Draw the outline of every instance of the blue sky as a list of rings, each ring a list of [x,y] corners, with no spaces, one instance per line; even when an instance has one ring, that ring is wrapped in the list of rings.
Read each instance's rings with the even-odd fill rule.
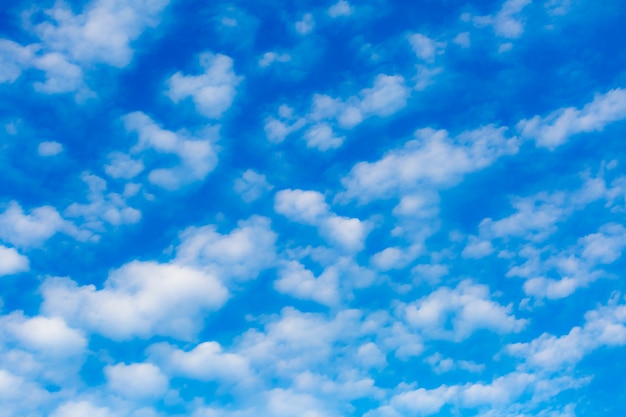
[[[626,413],[625,383],[626,311],[623,250],[626,246],[626,153],[622,144],[626,129],[626,55],[622,39],[626,10],[620,1],[563,0],[447,1],[211,2],[176,0],[17,1],[0,12],[0,416],[84,417],[398,417],[427,416],[591,417]]]

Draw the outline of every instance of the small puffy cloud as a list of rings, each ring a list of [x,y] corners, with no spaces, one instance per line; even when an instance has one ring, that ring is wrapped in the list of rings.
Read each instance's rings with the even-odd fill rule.
[[[462,32],[457,35],[452,41],[454,43],[458,45],[463,48],[469,48],[471,45],[471,40],[469,32]]]
[[[570,107],[559,109],[544,117],[538,116],[520,121],[517,126],[523,137],[537,141],[537,145],[552,150],[563,144],[572,136],[576,134],[601,131],[609,124],[626,118],[626,89],[617,88],[603,94],[596,95],[593,101],[587,104],[581,109]]]
[[[199,61],[204,73],[197,75],[184,75],[180,72],[175,73],[167,81],[168,88],[166,94],[173,102],[177,103],[187,98],[191,98],[200,114],[212,119],[219,119],[231,106],[236,93],[236,88],[242,78],[236,75],[233,69],[233,60],[225,55],[206,52],[199,55]]]
[[[276,254],[275,244],[277,236],[271,228],[270,219],[254,216],[247,220],[238,222],[238,226],[228,234],[219,234],[213,226],[189,227],[179,234],[181,242],[176,249],[176,262],[186,265],[190,265],[209,271],[219,277],[222,281],[237,280],[248,280],[256,278],[261,271],[272,266],[275,262]]]
[[[118,179],[130,179],[138,175],[144,168],[142,161],[134,159],[129,155],[119,152],[113,152],[109,157],[110,162],[104,166],[105,171],[111,178]]]
[[[29,263],[28,258],[18,253],[14,248],[10,248],[0,245],[0,276],[14,274],[27,271],[29,270]]]
[[[169,383],[168,378],[155,365],[148,363],[135,363],[128,365],[121,363],[104,367],[104,373],[107,379],[108,386],[112,391],[125,397],[136,399],[160,397],[167,391]]]
[[[551,371],[557,371],[575,365],[594,350],[604,346],[626,346],[626,306],[617,304],[612,299],[609,304],[585,313],[585,323],[583,327],[575,326],[566,334],[559,337],[545,333],[528,343],[517,343],[508,345],[506,349],[509,354],[523,358],[525,367]]]
[[[83,71],[81,67],[68,61],[61,53],[49,53],[37,58],[34,62],[34,66],[45,72],[45,81],[33,83],[35,90],[43,93],[50,94],[77,92],[77,99],[86,98],[93,95],[85,85],[83,79]]]
[[[228,292],[217,278],[194,268],[173,264],[163,264],[135,261],[111,272],[102,289],[97,289],[92,285],[80,286],[75,282],[67,278],[49,278],[41,286],[44,301],[41,309],[48,314],[59,316],[76,326],[99,333],[116,340],[125,340],[135,337],[150,337],[154,335],[164,335],[184,339],[190,339],[202,327],[202,319],[207,312],[221,308],[228,296]]]
[[[336,305],[339,301],[338,283],[339,277],[335,269],[326,269],[319,277],[315,277],[313,273],[297,261],[288,261],[279,269],[277,281],[273,284],[277,291],[301,299],[309,299],[325,305],[331,306]]]
[[[240,195],[244,202],[249,203],[258,199],[264,194],[272,189],[274,187],[267,182],[266,176],[258,173],[254,170],[248,169],[243,173],[241,177],[237,178],[234,183],[234,190]]]
[[[77,15],[64,3],[60,2],[45,12],[49,20],[39,24],[35,27],[35,31],[47,48],[63,54],[75,62],[84,63],[102,63],[121,68],[126,66],[131,60],[133,53],[131,43],[137,39],[146,28],[155,26],[159,21],[160,15],[168,4],[170,0],[136,1],[127,2],[119,0],[94,0],[85,6],[84,12]]]
[[[291,55],[287,53],[279,53],[271,51],[263,54],[262,58],[259,61],[259,66],[265,68],[276,62],[279,63],[283,63],[290,62],[292,59]]]
[[[191,136],[187,131],[174,132],[164,129],[143,112],[134,112],[124,116],[123,120],[127,132],[137,134],[138,142],[130,151],[130,155],[144,155],[149,151],[178,156],[179,164],[172,167],[152,169],[148,175],[148,179],[151,183],[168,190],[175,190],[192,182],[202,180],[214,169],[217,163],[217,154],[213,144],[218,134],[216,128],[210,127]],[[111,155],[112,162],[105,167],[109,175],[128,176],[140,170],[139,162],[129,156],[125,157],[118,154]]]
[[[428,390],[421,388],[412,391],[408,391],[397,395],[392,398],[391,404],[394,408],[403,412],[422,416],[431,415],[439,412],[444,405],[449,402],[458,395],[458,391],[456,387],[451,387],[443,386],[432,390]]]
[[[417,33],[409,36],[409,41],[417,57],[424,61],[428,63],[434,62],[436,56],[442,54],[445,47],[445,43],[441,42],[437,42],[423,34]]]
[[[11,83],[18,79],[24,69],[28,68],[33,57],[33,47],[25,47],[7,39],[0,39],[0,83]]]
[[[167,343],[155,344],[148,348],[149,357],[158,364],[169,374],[174,376],[194,379],[202,381],[217,381],[244,384],[251,381],[253,375],[247,359],[241,355],[225,352],[220,344],[216,342],[202,342],[189,351],[179,349]]]
[[[288,189],[279,191],[275,197],[274,210],[294,221],[318,227],[321,235],[329,241],[350,251],[360,251],[369,232],[370,228],[369,224],[358,219],[339,216],[331,212],[323,196],[320,192]]]
[[[461,254],[462,257],[467,258],[472,258],[477,259],[482,258],[489,255],[494,251],[492,243],[488,240],[482,240],[475,236],[470,236],[466,245]]]
[[[405,143],[403,147],[389,152],[380,160],[373,162],[358,162],[342,180],[346,190],[341,197],[365,202],[380,198],[387,198],[426,186],[444,187],[455,184],[466,174],[488,166],[501,156],[516,153],[518,148],[517,137],[509,138],[504,135],[506,129],[487,126],[474,130],[464,132],[454,138],[450,138],[445,130],[421,129],[416,132],[416,139]]]
[[[477,27],[492,26],[497,36],[512,39],[518,38],[522,36],[524,29],[524,21],[521,13],[525,7],[531,4],[532,0],[506,0],[499,11],[494,15],[473,17],[473,22]]]
[[[315,148],[321,151],[326,151],[326,150],[339,148],[343,143],[346,137],[338,137],[335,135],[331,126],[325,123],[318,123],[309,128],[304,134],[304,138],[309,148]]]
[[[63,151],[63,147],[61,143],[54,141],[44,141],[39,144],[37,149],[40,156],[53,156],[57,155]]]
[[[36,316],[31,318],[24,317],[20,311],[0,318],[0,324],[5,332],[11,335],[12,338],[18,342],[21,347],[34,351],[45,356],[60,357],[76,356],[82,353],[85,349],[87,345],[87,341],[83,334],[79,331],[69,327],[64,320],[59,317]]]
[[[296,22],[295,26],[296,32],[302,35],[306,35],[311,33],[315,25],[315,22],[312,14],[307,12],[300,21]]]
[[[61,217],[57,210],[50,206],[44,206],[33,209],[27,214],[17,202],[12,201],[4,211],[0,213],[0,239],[10,243],[18,247],[25,247],[38,246],[58,232],[72,233],[72,229],[71,225]]]
[[[361,91],[361,100],[360,107],[363,112],[381,116],[388,116],[405,107],[410,91],[406,86],[403,77],[396,75],[392,76],[384,75],[378,75],[374,81],[373,87]]]
[[[421,330],[424,334],[434,338],[449,339],[457,341],[464,340],[477,330],[485,329],[504,334],[521,331],[526,326],[526,320],[516,318],[510,314],[511,306],[505,307],[491,300],[488,287],[468,281],[463,281],[454,289],[443,287],[436,290],[428,296],[405,307],[405,314],[407,322],[412,326]],[[451,329],[446,325],[447,321],[451,322]]]
[[[329,206],[325,203],[325,198],[321,193],[314,191],[296,190],[288,189],[276,192],[274,209],[278,213],[286,216],[292,220],[312,225],[317,223],[329,214]]]
[[[73,203],[65,209],[64,215],[70,218],[78,218],[83,219],[82,228],[96,232],[100,232],[104,230],[105,224],[109,224],[113,226],[117,226],[125,224],[133,224],[139,222],[141,218],[141,212],[133,207],[129,207],[126,202],[124,196],[117,193],[106,193],[107,185],[105,180],[92,174],[86,173],[82,173],[81,178],[87,185],[89,190],[87,196],[88,203]]]
[[[339,0],[338,2],[329,7],[328,11],[328,15],[333,18],[344,16],[348,16],[353,13],[353,9],[349,3],[345,0]]]

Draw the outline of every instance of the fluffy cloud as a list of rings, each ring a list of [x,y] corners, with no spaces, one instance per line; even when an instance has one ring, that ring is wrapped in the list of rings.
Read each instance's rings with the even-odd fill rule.
[[[39,156],[53,156],[57,155],[63,151],[63,146],[61,143],[54,141],[44,141],[39,144],[37,149]]]
[[[426,335],[433,338],[449,339],[458,341],[463,340],[479,329],[485,329],[500,333],[520,332],[525,326],[526,320],[516,318],[510,314],[511,306],[505,307],[491,300],[488,287],[465,280],[454,289],[443,287],[436,290],[428,296],[416,302],[407,305],[404,309],[407,322],[412,326],[419,329]],[[451,328],[447,327],[446,322],[451,322]]]
[[[256,216],[244,221],[240,221],[237,228],[225,235],[217,232],[214,226],[192,227],[185,229],[180,235],[181,242],[177,249],[176,262],[209,271],[219,277],[224,281],[234,280],[247,280],[254,279],[262,270],[272,266],[276,260],[275,245],[277,236],[271,229],[270,221],[266,218]]]
[[[499,11],[494,15],[475,17],[473,19],[474,24],[479,27],[492,26],[497,36],[512,39],[518,38],[522,36],[524,29],[524,21],[521,13],[525,7],[531,4],[532,0],[506,0]]]
[[[265,193],[273,188],[273,186],[267,182],[266,176],[258,173],[254,170],[248,169],[240,176],[242,177],[236,179],[234,183],[234,190],[240,195],[244,202],[249,203],[258,199]]]
[[[207,128],[196,135],[191,135],[185,131],[174,132],[164,129],[143,112],[134,112],[124,116],[123,120],[127,131],[138,135],[138,143],[131,149],[130,154],[140,156],[145,155],[150,150],[158,153],[175,155],[181,162],[173,167],[151,169],[147,177],[151,183],[168,190],[174,190],[195,181],[202,180],[213,170],[217,163],[217,155],[213,144],[216,140],[217,134],[217,128]],[[129,157],[125,157],[117,153],[110,156],[114,163],[107,166],[107,172],[114,177],[131,177],[139,173],[142,167],[139,162]]]
[[[97,290],[94,285],[78,286],[77,283],[67,278],[49,278],[42,285],[41,289],[44,299],[41,309],[49,315],[57,315],[63,317],[72,324],[117,340],[124,340],[136,337],[149,337],[153,335],[165,335],[188,340],[201,328],[203,316],[207,312],[220,308],[226,300],[228,292],[216,277],[193,268],[174,264],[160,264],[153,262],[141,262],[135,261],[111,272],[102,289]]]
[[[535,140],[537,145],[552,150],[563,144],[572,136],[576,134],[601,131],[609,124],[626,118],[626,90],[617,88],[603,94],[597,94],[592,102],[588,103],[581,109],[570,107],[559,109],[544,117],[538,116],[520,121],[518,127],[523,137]]]
[[[415,132],[416,139],[406,142],[402,148],[392,150],[379,160],[374,162],[360,162],[355,165],[347,176],[341,180],[346,188],[343,198],[356,199],[365,202],[380,198],[387,198],[426,186],[443,187],[454,185],[466,174],[488,166],[501,156],[516,153],[518,148],[516,138],[507,138],[504,134],[506,129],[487,126],[480,129],[464,132],[454,138],[450,138],[445,130],[421,129]]]
[[[116,414],[108,408],[104,407],[98,407],[87,401],[69,401],[64,403],[54,410],[50,416],[51,417],[82,417],[86,416],[95,417],[115,417]]]
[[[355,218],[348,218],[336,215],[330,211],[329,207],[325,202],[324,196],[320,192],[288,189],[279,191],[276,195],[274,208],[276,212],[285,216],[296,222],[317,226],[325,239],[349,251],[358,251],[362,249],[370,227],[368,223]]]
[[[349,3],[345,0],[338,0],[338,2],[329,7],[327,12],[330,17],[335,18],[343,16],[348,16],[352,14],[354,10]]]
[[[7,39],[0,39],[0,83],[11,83],[18,79],[25,68],[29,66],[32,59],[35,47],[25,47]]]
[[[14,248],[10,248],[0,245],[0,276],[5,275],[9,275],[21,272],[29,271],[29,263],[28,258],[18,253]]]
[[[423,34],[417,33],[409,36],[409,41],[414,51],[419,58],[428,63],[434,62],[436,56],[443,53],[443,48],[445,47],[445,43],[437,42]]]
[[[149,363],[135,363],[128,365],[121,363],[114,365],[110,365],[104,368],[104,373],[106,376],[109,389],[125,397],[134,398],[152,398],[162,396],[168,388],[169,381],[167,377],[161,373],[160,369],[154,365]]]
[[[192,99],[199,113],[211,119],[219,119],[230,108],[236,93],[236,88],[242,78],[236,75],[233,70],[233,61],[230,57],[220,54],[205,52],[199,56],[199,62],[204,71],[201,75],[183,75],[180,71],[174,74],[167,81],[168,89],[165,93],[175,104],[187,98]]]
[[[266,118],[265,125],[265,131],[269,141],[275,143],[279,143],[292,133],[308,126],[303,136],[308,147],[323,151],[340,147],[345,137],[337,135],[335,131],[338,127],[345,130],[350,129],[362,123],[365,118],[373,116],[384,117],[391,116],[406,106],[411,90],[406,86],[405,79],[399,75],[392,75],[380,74],[375,77],[372,87],[362,89],[358,95],[351,96],[345,99],[336,98],[318,93],[313,96],[309,113],[301,117],[295,117],[292,110],[283,104],[279,109],[279,118],[271,117]]]
[[[575,365],[587,355],[593,351],[603,346],[626,346],[626,306],[618,304],[612,299],[609,304],[585,313],[585,323],[583,327],[573,327],[568,334],[558,337],[545,333],[528,343],[516,343],[507,346],[507,353],[523,358],[526,367],[554,371]]]
[[[248,384],[252,382],[253,375],[247,359],[241,355],[225,352],[220,344],[216,342],[203,342],[189,351],[184,351],[166,343],[162,343],[151,346],[148,351],[151,359],[156,362],[169,374],[174,376],[195,379],[202,381],[219,381],[229,383]]]
[[[43,206],[32,209],[29,214],[25,213],[20,205],[16,201],[11,201],[5,211],[0,213],[0,239],[19,247],[24,247],[39,246],[58,232],[75,233],[75,231],[69,223],[63,219],[55,208],[50,206]]]

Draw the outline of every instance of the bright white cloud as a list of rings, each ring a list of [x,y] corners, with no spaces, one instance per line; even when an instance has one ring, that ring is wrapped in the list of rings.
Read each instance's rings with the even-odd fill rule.
[[[237,85],[241,82],[242,77],[237,76],[233,70],[233,61],[230,57],[220,54],[205,52],[199,56],[200,65],[204,71],[201,75],[184,75],[180,72],[175,73],[167,81],[168,89],[165,93],[175,104],[187,98],[191,98],[200,114],[212,119],[219,119],[231,106],[235,97]]]
[[[329,207],[326,203],[323,195],[320,192],[288,189],[277,192],[275,198],[274,210],[294,221],[318,227],[321,235],[329,241],[350,251],[360,251],[371,227],[367,221],[362,221],[356,218],[350,218],[339,216],[331,212]]]
[[[6,332],[24,348],[37,352],[45,356],[60,357],[76,356],[82,353],[87,345],[87,341],[84,335],[80,331],[70,328],[63,319],[56,317],[37,316],[30,318],[24,317],[20,311],[1,318],[0,324]]]
[[[402,148],[392,150],[379,160],[374,162],[360,162],[355,165],[347,176],[341,180],[346,189],[342,197],[366,202],[374,199],[387,198],[426,186],[444,187],[456,184],[465,174],[485,168],[504,155],[517,153],[518,142],[515,137],[509,138],[504,135],[506,129],[487,126],[475,130],[464,132],[454,138],[450,138],[445,130],[421,129],[415,132],[416,139],[406,142]]]
[[[148,350],[151,359],[159,364],[169,374],[174,376],[195,379],[202,381],[219,381],[229,383],[248,384],[252,382],[253,375],[247,359],[241,355],[225,352],[220,344],[216,342],[202,342],[189,351],[184,351],[166,343],[152,345]]]
[[[133,178],[143,171],[144,167],[142,161],[134,159],[129,155],[119,152],[115,152],[109,155],[110,163],[104,166],[105,171],[111,178],[118,179],[129,179]]]
[[[309,148],[315,148],[321,151],[326,151],[326,150],[339,148],[343,143],[346,137],[336,137],[331,126],[325,123],[320,123],[312,126],[304,133],[304,138]]]
[[[17,202],[12,201],[4,211],[0,213],[0,239],[10,243],[18,247],[26,247],[39,246],[58,232],[74,233],[71,225],[62,218],[56,209],[50,206],[45,206],[34,208],[27,214]]]
[[[7,39],[0,39],[0,83],[12,83],[19,78],[23,70],[29,66],[33,57],[34,48],[30,47],[25,47]]]
[[[105,223],[114,226],[137,223],[141,218],[141,212],[133,207],[129,207],[126,202],[124,196],[117,193],[106,193],[107,184],[104,179],[88,173],[83,173],[80,178],[85,182],[89,189],[87,196],[88,203],[84,204],[78,203],[73,203],[65,209],[64,215],[70,218],[81,218],[83,221],[82,227],[95,232],[100,232],[104,231]]]
[[[94,417],[114,417],[117,415],[107,407],[98,407],[87,401],[69,401],[64,403],[54,410],[50,415],[50,417],[83,417],[87,416]]]
[[[561,108],[544,117],[538,116],[520,121],[517,126],[523,137],[535,140],[537,145],[552,150],[566,142],[572,136],[577,134],[601,131],[609,124],[626,118],[626,89],[616,88],[604,94],[597,94],[592,101],[580,109],[573,107]]]
[[[340,296],[338,288],[339,275],[335,269],[326,269],[319,277],[315,277],[313,273],[300,263],[296,261],[291,261],[286,263],[279,269],[278,278],[274,284],[275,289],[282,293],[288,294],[296,298],[313,300],[321,304],[332,306],[338,304],[340,300]]]
[[[164,335],[182,339],[190,339],[202,326],[202,319],[207,312],[221,308],[228,296],[228,292],[216,277],[190,267],[173,264],[160,264],[153,262],[141,262],[135,261],[111,272],[102,289],[96,289],[94,285],[79,286],[73,281],[67,278],[49,278],[43,284],[41,289],[44,299],[42,310],[47,314],[60,316],[77,327],[96,332],[117,340],[125,340],[135,337],[145,338],[155,335]]]
[[[209,127],[192,136],[186,131],[173,132],[164,129],[143,112],[134,112],[124,116],[123,121],[128,132],[138,134],[138,143],[131,149],[130,154],[141,156],[146,154],[149,150],[164,154],[176,155],[181,163],[172,167],[152,169],[148,175],[149,181],[153,184],[168,190],[174,190],[195,181],[203,180],[215,167],[217,163],[217,156],[214,144],[218,135],[218,129],[214,127]],[[127,176],[139,172],[141,167],[138,162],[131,157],[122,157],[118,154],[111,155],[113,162],[105,168],[110,175]]]
[[[0,245],[0,276],[7,275],[15,274],[20,272],[24,272],[29,270],[29,263],[28,258],[18,253],[14,248],[10,248]]]
[[[117,364],[106,366],[104,370],[109,388],[114,392],[125,397],[132,398],[152,398],[161,396],[168,390],[169,380],[155,365],[148,363],[134,363],[129,365],[122,363]]]
[[[86,5],[82,13],[77,15],[64,3],[58,2],[53,8],[46,11],[49,20],[35,26],[35,31],[39,36],[46,48],[61,53],[73,61],[86,64],[97,63],[102,63],[121,68],[129,64],[133,56],[132,42],[138,39],[146,28],[155,27],[158,23],[162,12],[168,4],[170,0],[132,0],[128,1],[120,0],[95,0]]]
[[[526,326],[526,320],[515,318],[510,312],[511,306],[503,306],[491,300],[488,287],[465,280],[454,289],[441,287],[426,297],[405,307],[406,320],[412,326],[419,329],[426,335],[430,337],[460,341],[465,339],[478,329],[485,329],[500,333],[520,332]],[[451,329],[446,325],[447,321],[451,321]]]
[[[226,282],[232,279],[239,280],[248,280],[256,278],[261,271],[272,266],[275,262],[276,254],[275,244],[277,236],[271,228],[270,219],[254,216],[247,220],[239,222],[236,228],[228,234],[221,234],[217,232],[214,226],[190,227],[179,234],[181,242],[176,251],[176,262],[209,271]]]

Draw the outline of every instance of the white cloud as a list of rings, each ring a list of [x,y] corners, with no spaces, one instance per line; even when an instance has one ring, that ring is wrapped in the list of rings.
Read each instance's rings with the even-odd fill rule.
[[[390,76],[382,74],[376,77],[373,87],[362,90],[361,93],[362,98],[360,104],[361,112],[382,116],[388,116],[396,112],[405,107],[410,91],[406,86],[403,77],[398,75]]]
[[[450,138],[445,130],[421,129],[415,132],[416,139],[406,142],[402,148],[392,150],[381,159],[375,162],[358,162],[342,180],[346,190],[341,197],[365,202],[380,198],[387,198],[419,189],[423,190],[425,186],[445,187],[456,184],[463,175],[486,167],[503,155],[516,153],[518,148],[517,139],[504,137],[505,128],[496,128],[492,126],[487,126],[474,130],[464,132],[454,138]]]
[[[415,53],[419,58],[428,63],[431,63],[435,61],[436,56],[444,53],[445,43],[441,42],[437,42],[423,34],[417,33],[413,34],[409,37],[409,41]]]
[[[524,358],[526,367],[551,371],[557,371],[575,365],[591,352],[603,346],[626,346],[626,306],[618,304],[612,299],[608,305],[600,307],[585,314],[585,323],[583,327],[573,327],[568,334],[558,337],[545,333],[528,343],[517,343],[508,345],[506,349],[509,354]]]
[[[279,270],[277,279],[274,284],[275,289],[282,293],[288,294],[296,298],[312,300],[325,305],[332,306],[338,304],[340,300],[340,295],[338,289],[339,274],[336,269],[326,269],[319,277],[315,277],[313,273],[297,261],[288,261]]]
[[[213,226],[189,227],[179,234],[181,242],[176,251],[176,262],[209,271],[226,282],[232,279],[239,280],[248,280],[256,278],[261,271],[272,266],[275,262],[276,254],[275,243],[278,236],[272,231],[270,221],[266,218],[254,216],[247,220],[238,222],[237,228],[226,234],[219,234]]]
[[[444,405],[458,395],[456,387],[442,386],[432,390],[428,390],[421,388],[411,391],[404,392],[393,397],[391,401],[392,406],[396,409],[416,415],[431,415],[439,412]]]
[[[283,63],[290,62],[292,59],[291,55],[287,53],[279,53],[271,51],[263,54],[262,58],[259,61],[259,66],[263,68],[267,67],[271,65],[276,62],[279,63]]]
[[[522,331],[526,324],[526,320],[516,318],[510,314],[511,306],[503,306],[491,300],[488,287],[468,281],[463,281],[454,289],[443,287],[436,290],[428,296],[404,307],[407,322],[430,337],[438,339],[448,339],[458,341],[466,339],[475,331],[481,329],[487,329],[499,333],[509,333]],[[447,328],[446,323],[451,322],[451,328]]]
[[[65,209],[64,215],[71,218],[83,218],[82,228],[101,233],[104,229],[104,222],[114,226],[137,223],[141,218],[141,212],[133,207],[129,207],[126,202],[124,196],[117,193],[106,193],[107,185],[106,180],[86,172],[81,175],[81,179],[86,183],[89,189],[87,196],[88,203],[84,204],[78,203],[73,203]]]
[[[148,116],[140,111],[124,115],[123,120],[127,131],[138,134],[138,142],[130,151],[131,155],[145,155],[148,149],[160,153],[176,155],[181,163],[172,167],[164,168],[155,168],[150,171],[148,178],[151,183],[168,190],[174,190],[195,181],[203,180],[215,167],[217,163],[217,155],[213,144],[218,136],[218,129],[214,127],[209,127],[199,132],[194,136],[185,131],[174,132],[164,129],[156,123]],[[108,172],[118,175],[123,174],[127,176],[134,172],[127,169],[138,170],[139,166],[130,158],[121,160],[126,162],[123,172],[119,170],[120,166],[108,165]]]
[[[64,403],[54,410],[50,415],[50,417],[83,417],[87,416],[92,417],[116,417],[115,413],[105,407],[98,407],[87,401],[69,401]]]
[[[0,276],[14,274],[27,271],[29,270],[29,263],[28,258],[18,253],[14,248],[10,248],[0,245]]]
[[[0,83],[12,83],[19,78],[23,70],[29,66],[36,48],[30,47],[25,47],[7,39],[0,39]]]
[[[141,160],[137,160],[126,154],[119,152],[113,152],[109,156],[110,163],[104,166],[105,172],[111,177],[115,179],[130,179],[136,176],[144,170],[144,166]]]
[[[331,212],[323,196],[320,192],[288,189],[279,191],[275,196],[274,210],[294,221],[318,227],[321,235],[327,240],[350,251],[359,251],[363,248],[364,242],[370,229],[369,223],[358,219],[339,216]]]
[[[531,4],[532,0],[506,0],[499,11],[494,15],[474,17],[473,20],[474,24],[479,27],[492,26],[497,36],[512,39],[518,38],[522,36],[524,29],[524,20],[520,15],[525,7]]]
[[[88,64],[93,63],[102,63],[121,68],[129,64],[133,54],[131,43],[137,39],[146,28],[156,26],[159,20],[160,15],[170,0],[133,0],[129,1],[119,0],[95,0],[85,6],[83,13],[77,15],[65,4],[60,2],[45,12],[50,20],[35,26],[35,30],[42,40],[46,48],[63,54],[75,62]]]
[[[345,0],[338,0],[336,3],[329,7],[328,11],[328,15],[333,18],[344,16],[348,16],[353,13],[353,9],[349,3]]]
[[[57,155],[63,151],[63,147],[61,143],[54,141],[43,141],[38,146],[38,154],[41,156],[53,156]]]
[[[87,345],[87,341],[83,334],[79,331],[71,328],[59,317],[53,317],[37,316],[30,318],[24,317],[21,312],[17,312],[0,318],[0,323],[3,328],[7,332],[23,347],[36,352],[45,356],[60,357],[66,357],[79,355],[83,353]]]
[[[247,359],[241,355],[225,352],[220,344],[216,342],[202,342],[189,351],[181,350],[167,343],[155,344],[148,348],[149,357],[156,362],[170,375],[194,379],[202,381],[217,381],[244,384],[252,383],[253,375]]]
[[[49,53],[35,59],[34,66],[45,72],[45,82],[38,82],[34,83],[35,90],[48,94],[52,94],[73,92],[77,92],[77,99],[87,98],[93,95],[83,82],[83,71],[81,67],[68,61],[61,53]]]
[[[465,258],[472,258],[477,259],[482,258],[489,255],[494,251],[492,243],[488,240],[482,240],[475,236],[470,236],[467,244],[460,255]]]
[[[469,32],[462,32],[457,35],[452,41],[454,43],[464,48],[469,48],[471,45],[471,40]]]
[[[303,16],[301,20],[295,23],[295,28],[297,33],[301,35],[306,35],[312,32],[315,25],[315,22],[312,14],[308,13]]]
[[[125,340],[135,337],[145,338],[154,335],[164,335],[182,339],[190,339],[202,326],[202,319],[207,312],[220,308],[228,298],[228,292],[216,277],[190,267],[173,264],[164,264],[134,261],[110,273],[102,289],[97,290],[94,285],[77,286],[77,283],[67,278],[49,278],[42,285],[41,289],[44,299],[41,309],[49,315],[58,315],[74,325],[96,332],[117,340]]]
[[[231,106],[236,93],[236,88],[243,78],[237,76],[233,70],[233,61],[230,57],[220,54],[206,52],[199,55],[199,62],[205,73],[198,75],[184,75],[180,72],[175,73],[167,81],[168,89],[165,93],[175,104],[187,98],[192,99],[199,113],[211,119],[219,119]]]
[[[326,150],[339,148],[343,143],[345,137],[336,137],[331,126],[326,123],[319,123],[310,127],[304,134],[304,138],[309,148],[315,148],[321,151],[326,151]]]
[[[114,392],[123,396],[135,399],[160,397],[167,391],[169,383],[168,378],[155,365],[148,363],[133,363],[129,365],[122,363],[106,366],[104,370],[109,388]]]
[[[272,189],[274,187],[267,182],[266,176],[258,173],[254,170],[248,169],[238,178],[234,181],[234,190],[240,195],[244,202],[250,203],[260,198],[264,194]]]
[[[579,133],[585,133],[601,131],[609,124],[626,118],[626,90],[617,88],[603,94],[597,94],[592,102],[588,103],[580,110],[573,107],[561,108],[544,117],[537,116],[520,121],[517,126],[523,137],[535,140],[538,146],[545,147],[552,150],[566,142],[572,136]]]
[[[0,239],[10,243],[18,247],[31,247],[40,245],[58,232],[72,233],[71,225],[62,218],[56,209],[50,206],[42,206],[31,210],[29,214],[24,213],[22,208],[17,202],[11,201],[5,211],[0,213]]]

